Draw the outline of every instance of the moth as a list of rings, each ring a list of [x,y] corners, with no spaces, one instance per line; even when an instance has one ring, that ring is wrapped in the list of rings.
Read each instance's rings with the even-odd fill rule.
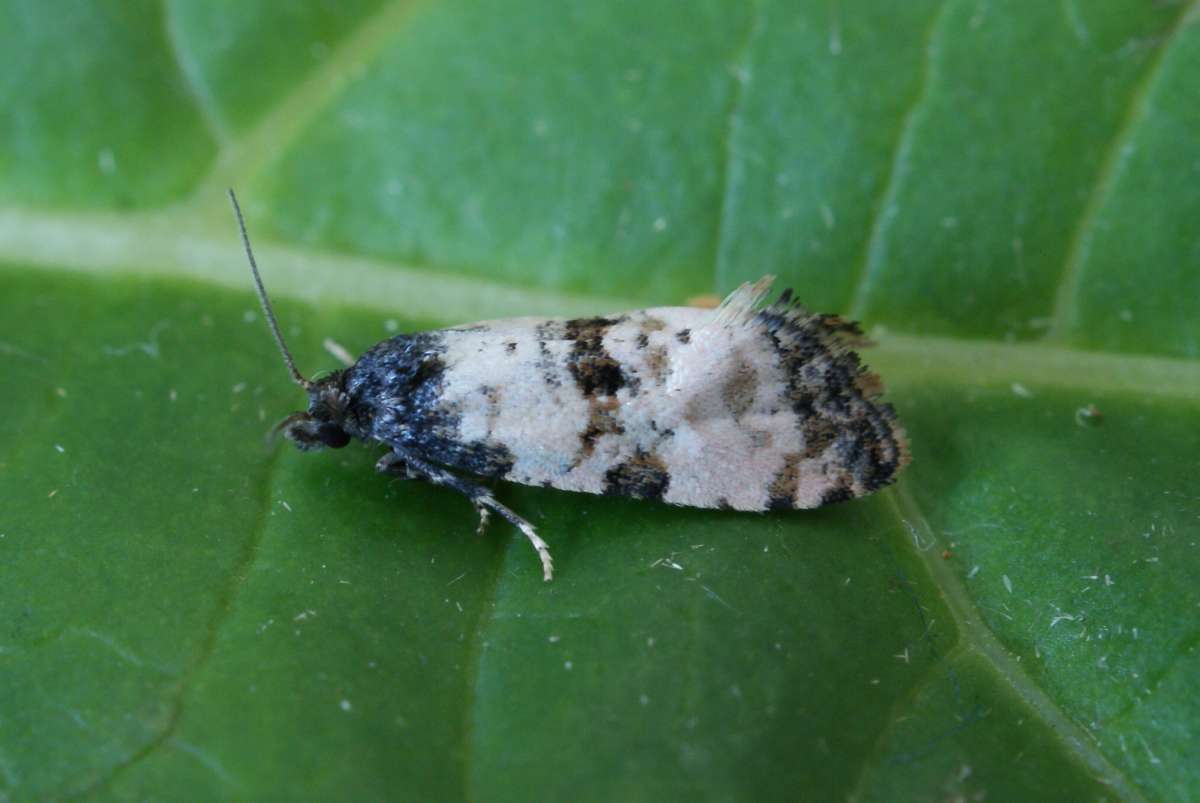
[[[866,343],[858,325],[835,315],[811,314],[785,289],[773,303],[765,303],[773,276],[740,286],[715,309],[664,307],[579,319],[513,318],[394,336],[375,345],[351,365],[313,380],[298,371],[282,336],[257,267],[235,195],[229,191],[262,309],[291,376],[308,394],[308,409],[290,414],[275,428],[302,450],[340,449],[355,439],[387,447],[376,470],[397,477],[422,480],[458,491],[476,507],[481,533],[492,511],[515,525],[536,549],[547,582],[554,572],[549,548],[529,522],[499,502],[489,489],[462,475],[586,493],[619,495],[690,507],[759,511],[813,508],[866,495],[892,482],[910,458],[907,438],[891,405],[880,401],[882,382],[862,366],[853,348]]]

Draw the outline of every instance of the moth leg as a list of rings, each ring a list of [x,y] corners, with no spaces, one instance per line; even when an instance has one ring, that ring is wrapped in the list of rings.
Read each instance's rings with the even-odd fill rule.
[[[407,465],[406,458],[394,452],[390,452],[380,458],[376,465],[376,470],[381,473],[391,474],[403,479],[422,479],[433,481],[430,477],[414,470]],[[483,535],[489,522],[490,510],[481,502],[476,500],[472,495],[468,494],[480,518],[476,534]]]
[[[416,472],[407,466],[405,458],[394,452],[389,452],[378,460],[375,467],[377,472],[393,475],[401,479],[423,479],[424,475]]]
[[[487,507],[478,502],[475,502],[475,507],[479,517],[479,523],[477,527],[477,535],[484,535],[489,522],[490,512]]]
[[[393,451],[381,458],[376,467],[379,471],[389,473],[402,473],[407,477],[424,479],[434,484],[450,488],[466,496],[480,514],[479,532],[482,532],[488,521],[489,510],[497,513],[518,528],[527,538],[537,553],[542,564],[544,581],[551,581],[553,574],[553,564],[548,544],[538,536],[533,525],[499,502],[486,489],[461,479],[450,472],[406,452]]]

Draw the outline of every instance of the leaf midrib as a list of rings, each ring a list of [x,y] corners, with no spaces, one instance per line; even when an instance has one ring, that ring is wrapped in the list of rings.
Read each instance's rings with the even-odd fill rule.
[[[255,249],[271,296],[318,305],[336,305],[387,316],[449,324],[525,315],[564,317],[622,311],[650,305],[629,299],[578,295],[465,276],[446,266],[422,266],[256,240]],[[31,269],[53,273],[71,272],[95,276],[188,280],[245,293],[248,308],[256,307],[244,255],[231,217],[227,231],[217,232],[182,217],[179,212],[127,214],[31,212],[0,207],[0,270]],[[1018,382],[1026,386],[1195,401],[1200,395],[1200,362],[1154,355],[1092,351],[1035,340],[1014,343],[905,334],[879,329],[870,333],[877,345],[866,360],[886,378],[974,386],[1007,386]]]

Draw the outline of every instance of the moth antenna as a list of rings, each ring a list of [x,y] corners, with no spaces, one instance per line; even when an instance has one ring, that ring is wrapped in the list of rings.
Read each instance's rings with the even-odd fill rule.
[[[243,243],[257,291],[258,297],[268,323],[293,380],[305,390],[311,389],[312,383],[297,370],[292,356],[284,340],[256,264],[241,209],[233,189],[229,188],[228,192],[235,214]]]

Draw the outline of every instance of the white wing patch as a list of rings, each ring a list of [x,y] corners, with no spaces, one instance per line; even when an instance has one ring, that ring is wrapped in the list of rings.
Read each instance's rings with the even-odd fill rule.
[[[671,504],[755,510],[810,507],[866,493],[886,483],[907,460],[906,442],[888,406],[875,403],[879,380],[863,371],[847,345],[858,335],[855,326],[833,316],[812,315],[784,295],[772,306],[763,306],[773,277],[739,287],[715,310],[675,307],[653,308],[610,317],[571,320],[511,319],[444,331],[446,373],[441,403],[458,414],[460,441],[506,449],[513,457],[507,480],[569,490],[661,499]]]

